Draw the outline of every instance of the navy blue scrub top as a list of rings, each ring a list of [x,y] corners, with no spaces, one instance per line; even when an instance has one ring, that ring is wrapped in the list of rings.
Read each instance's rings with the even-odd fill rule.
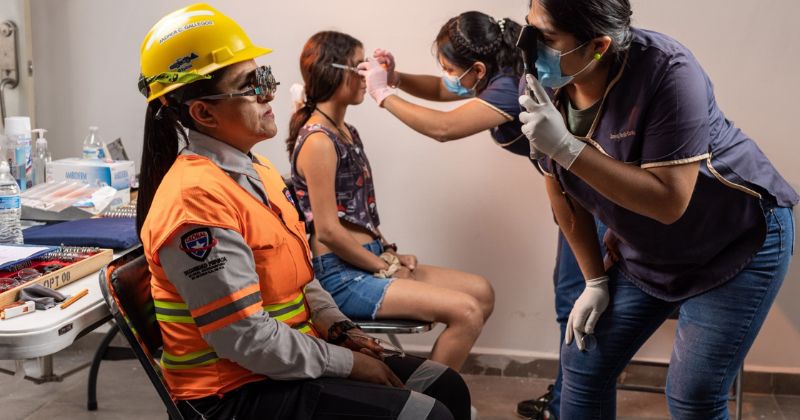
[[[650,31],[633,29],[633,41],[628,51],[612,66],[607,89],[592,127],[583,141],[614,159],[644,168],[677,165],[700,161],[700,172],[686,213],[672,225],[666,225],[614,204],[576,176],[546,157],[537,162],[547,175],[555,175],[566,193],[602,221],[619,240],[620,271],[645,292],[662,299],[676,301],[704,292],[729,280],[742,270],[761,247],[767,233],[763,208],[778,206],[791,207],[798,202],[798,195],[781,176],[753,140],[727,120],[715,101],[712,83],[696,59],[687,48],[668,36]],[[561,92],[555,91],[555,104],[563,111],[564,101],[559,101]]]
[[[516,76],[510,68],[504,68],[490,79],[487,87],[476,96],[481,102],[503,115],[508,121],[490,129],[491,136],[498,145],[515,154],[526,156],[530,156],[530,145],[528,140],[521,132],[521,124],[518,117],[520,112],[518,86],[520,78]]]

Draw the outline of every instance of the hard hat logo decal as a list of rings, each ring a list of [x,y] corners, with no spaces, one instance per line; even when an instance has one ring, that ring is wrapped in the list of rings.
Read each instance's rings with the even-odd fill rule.
[[[168,40],[176,35],[188,30],[196,28],[214,25],[214,22],[211,20],[206,20],[202,21],[189,23],[181,27],[179,27],[170,32],[159,39],[159,44],[162,44]]]
[[[169,70],[181,72],[185,71],[192,67],[192,61],[198,58],[199,56],[193,52],[188,55],[183,57],[178,58],[174,63],[169,66]]]

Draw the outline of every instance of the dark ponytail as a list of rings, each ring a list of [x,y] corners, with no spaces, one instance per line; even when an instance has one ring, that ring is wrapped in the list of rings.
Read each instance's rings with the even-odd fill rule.
[[[349,66],[356,66],[357,63],[350,62],[357,48],[363,47],[360,41],[349,35],[334,31],[323,31],[315,34],[306,42],[300,57],[300,68],[305,86],[306,103],[292,115],[289,128],[289,134],[286,140],[287,150],[291,159],[300,129],[306,124],[318,103],[324,102],[331,98],[350,71],[331,67],[331,63],[345,64]]]
[[[167,105],[163,105],[159,99],[152,100],[147,106],[145,120],[143,146],[140,170],[136,214],[136,223],[137,233],[140,237],[142,226],[152,204],[154,196],[162,180],[171,166],[175,161],[182,145],[187,143],[186,129],[197,129],[188,111],[188,106],[185,102],[197,97],[219,93],[216,85],[228,69],[225,67],[210,74],[212,78],[193,82],[166,94]]]
[[[289,135],[286,140],[287,150],[291,160],[295,145],[297,141],[297,137],[301,129],[310,118],[317,104],[307,101],[301,108],[294,112],[290,119],[289,131]]]
[[[609,52],[616,54],[626,51],[629,47],[632,39],[631,29],[631,21],[632,11],[629,0],[533,0],[538,2],[547,13],[556,28],[573,35],[580,44],[601,36],[609,36],[612,40]]]
[[[497,20],[481,12],[475,11],[468,11],[450,19],[441,28],[434,42],[434,49],[436,53],[461,68],[468,68],[479,61],[487,65],[487,81],[499,72],[509,69],[514,76],[521,77],[523,70],[523,60],[516,46],[516,42],[521,30],[521,25],[509,18]]]

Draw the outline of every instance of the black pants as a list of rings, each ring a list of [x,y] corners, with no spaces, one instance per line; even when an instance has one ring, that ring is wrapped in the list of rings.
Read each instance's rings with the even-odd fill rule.
[[[437,363],[413,356],[387,358],[385,362],[406,385],[405,389],[396,388],[339,378],[322,378],[311,380],[289,381],[266,380],[247,384],[218,398],[214,396],[195,400],[179,402],[179,408],[186,419],[282,419],[305,420],[384,419],[411,420],[468,420],[470,416],[470,395],[466,385],[458,373]]]

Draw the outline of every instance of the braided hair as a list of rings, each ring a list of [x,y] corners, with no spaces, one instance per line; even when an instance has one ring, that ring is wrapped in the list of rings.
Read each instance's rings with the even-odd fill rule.
[[[487,68],[487,81],[500,72],[507,72],[517,77],[521,77],[523,70],[523,63],[522,58],[516,46],[516,41],[522,28],[518,23],[509,18],[496,20],[480,11],[468,11],[450,19],[442,26],[434,42],[434,53],[459,67],[466,69],[478,62],[484,63]]]

